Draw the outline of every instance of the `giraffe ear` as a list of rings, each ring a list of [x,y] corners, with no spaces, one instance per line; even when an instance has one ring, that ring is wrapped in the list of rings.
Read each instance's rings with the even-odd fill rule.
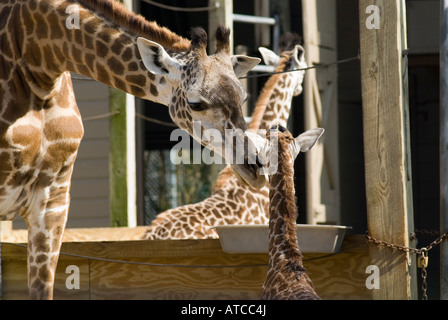
[[[152,73],[158,75],[162,75],[169,74],[175,78],[180,78],[180,74],[181,66],[177,61],[170,57],[163,47],[159,44],[141,37],[137,37],[137,46],[143,62],[146,68]]]
[[[307,131],[303,133],[296,138],[294,140],[291,146],[291,147],[294,159],[298,154],[300,152],[306,152],[310,150],[314,145],[320,137],[321,137],[325,130],[321,128],[316,128]]]
[[[305,59],[305,52],[304,48],[300,45],[296,45],[293,50],[293,54],[295,66],[295,68],[306,68],[307,66]]]
[[[263,58],[265,64],[268,65],[276,67],[279,65],[280,61],[280,57],[272,51],[271,50],[264,47],[259,47],[259,50]]]
[[[261,59],[253,57],[251,57],[243,55],[232,55],[231,58],[232,63],[234,70],[235,73],[237,77],[245,76],[250,70],[260,63]]]

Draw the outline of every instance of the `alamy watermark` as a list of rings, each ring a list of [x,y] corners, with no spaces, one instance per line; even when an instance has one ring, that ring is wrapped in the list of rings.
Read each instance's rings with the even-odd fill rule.
[[[380,29],[380,11],[378,6],[376,5],[368,5],[365,11],[366,14],[370,14],[367,18],[365,24],[366,28],[370,30],[375,29]]]
[[[257,165],[260,169],[260,173],[272,174],[276,172],[278,161],[278,150],[277,139],[272,139],[268,142],[266,138],[266,130],[260,130],[255,134],[247,135],[242,129],[226,129],[224,135],[218,130],[213,128],[201,130],[201,121],[193,121],[193,142],[191,143],[191,135],[182,129],[176,129],[171,132],[170,141],[179,141],[172,148],[170,152],[170,159],[173,164],[199,164],[203,163],[208,164],[242,164]],[[269,134],[275,135],[275,130]],[[202,149],[202,145],[207,146]]]
[[[380,270],[378,266],[376,265],[368,265],[365,271],[366,274],[370,274],[366,279],[365,284],[366,288],[370,290],[375,289],[380,289]]]
[[[76,289],[76,290],[80,289],[80,271],[78,266],[74,265],[70,265],[66,267],[65,273],[68,274],[68,275],[65,282],[65,285],[68,290],[72,290]]]
[[[76,5],[68,5],[65,11],[69,16],[66,18],[65,25],[67,29],[80,29],[80,18],[79,7]]]

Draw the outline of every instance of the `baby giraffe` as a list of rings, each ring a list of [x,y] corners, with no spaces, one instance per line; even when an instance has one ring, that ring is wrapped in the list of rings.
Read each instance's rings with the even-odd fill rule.
[[[296,229],[297,211],[294,184],[294,160],[300,152],[307,152],[323,134],[324,130],[320,128],[309,130],[294,139],[289,131],[279,125],[272,128],[268,134],[268,145],[265,150],[266,155],[271,162],[269,166],[269,201],[269,262],[267,275],[262,288],[262,300],[320,300],[308,275],[303,265],[302,256],[298,242]],[[277,164],[273,163],[273,152],[277,153]]]

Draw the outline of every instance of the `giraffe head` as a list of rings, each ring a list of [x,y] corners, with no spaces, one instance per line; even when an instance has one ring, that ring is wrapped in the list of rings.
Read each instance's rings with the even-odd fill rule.
[[[306,68],[307,66],[305,59],[305,52],[304,48],[300,45],[295,45],[292,50],[286,50],[282,52],[279,57],[276,53],[266,48],[262,47],[258,48],[260,52],[266,65],[271,65],[276,68],[282,64],[284,65],[282,72],[283,71],[289,71],[299,69]],[[305,70],[301,70],[292,72],[293,77],[290,77],[292,82],[289,86],[285,86],[293,89],[293,95],[297,96],[302,93],[303,89],[302,85],[305,73]]]
[[[229,39],[230,30],[221,26],[216,30],[216,52],[209,56],[206,51],[207,43],[207,35],[203,29],[199,28],[193,29],[191,37],[191,46],[189,51],[180,53],[167,52],[163,47],[156,43],[142,38],[137,39],[138,48],[144,64],[151,73],[162,76],[170,83],[171,90],[168,105],[171,118],[180,128],[185,130],[203,145],[213,150],[226,159],[232,166],[237,175],[250,185],[258,188],[263,186],[265,182],[257,173],[256,149],[245,135],[247,127],[242,111],[241,106],[248,96],[238,78],[245,74],[261,61],[260,59],[239,55],[231,55]],[[213,138],[217,138],[217,132],[221,137],[218,142],[205,138],[204,131],[214,130]],[[228,131],[232,131],[232,136],[237,138],[237,143],[225,144],[225,138]],[[239,162],[233,158],[229,159],[230,155],[242,154],[243,163]],[[236,146],[245,145],[244,150]]]
[[[307,152],[312,148],[325,131],[324,129],[320,128],[311,129],[299,135],[298,137],[294,138],[288,130],[281,126],[278,125],[273,127],[268,131],[265,139],[254,133],[249,132],[250,139],[254,140],[254,143],[257,147],[258,155],[262,165],[262,169],[260,169],[260,175],[263,174],[271,175],[277,173],[278,158],[280,150],[289,150],[283,157],[287,157],[292,164],[300,152]],[[279,144],[282,144],[283,148],[279,148]],[[286,143],[288,147],[284,147]]]

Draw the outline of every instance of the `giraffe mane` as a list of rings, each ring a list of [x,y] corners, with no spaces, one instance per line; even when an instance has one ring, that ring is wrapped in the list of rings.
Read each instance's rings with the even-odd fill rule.
[[[76,0],[79,4],[95,13],[100,15],[123,30],[137,37],[139,36],[148,38],[158,43],[164,47],[177,51],[187,51],[190,47],[190,41],[164,27],[159,26],[156,22],[148,21],[143,17],[126,9],[124,5],[117,1],[111,0]]]
[[[279,170],[281,170],[283,176],[290,177],[294,176],[293,166],[290,165],[287,160],[291,157],[289,147],[293,140],[294,140],[292,136],[289,131],[285,132],[279,132],[278,142],[279,144],[279,152],[282,154],[279,154]],[[294,193],[290,191],[294,189],[294,179],[284,179],[284,190],[281,191],[288,196],[285,198],[288,210],[290,210],[295,216],[297,213],[296,198]]]

